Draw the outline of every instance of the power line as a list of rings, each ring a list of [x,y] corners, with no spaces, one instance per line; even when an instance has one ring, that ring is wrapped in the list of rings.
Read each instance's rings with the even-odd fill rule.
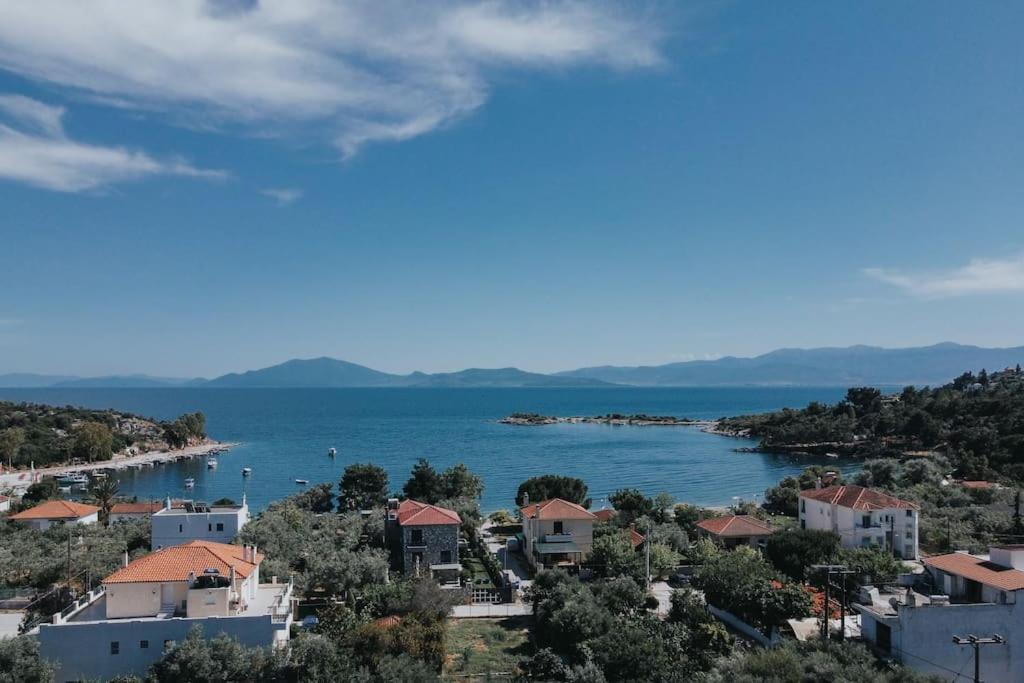
[[[971,645],[974,650],[974,683],[981,683],[980,672],[980,649],[982,645],[1000,645],[1005,644],[1005,640],[1000,634],[995,634],[991,637],[980,637],[970,634],[966,637],[956,636],[953,637],[953,643],[960,645]]]

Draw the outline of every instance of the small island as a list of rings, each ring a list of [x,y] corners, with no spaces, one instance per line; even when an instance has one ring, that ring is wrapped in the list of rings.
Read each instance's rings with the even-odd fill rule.
[[[684,417],[666,416],[655,416],[643,414],[633,414],[629,415],[614,413],[596,416],[548,416],[535,413],[516,412],[500,420],[499,423],[520,426],[538,426],[556,424],[599,424],[619,426],[695,426],[712,427],[717,424],[715,421],[699,420]]]

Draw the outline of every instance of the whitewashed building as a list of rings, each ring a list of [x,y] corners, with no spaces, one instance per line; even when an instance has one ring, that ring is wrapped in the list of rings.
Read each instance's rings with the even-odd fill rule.
[[[244,494],[241,505],[211,505],[200,502],[184,501],[180,506],[172,506],[170,499],[165,502],[164,507],[151,516],[151,548],[155,550],[196,540],[200,540],[221,543],[230,543],[249,520],[249,511]]]
[[[539,569],[557,567],[571,568],[576,566],[591,553],[593,542],[593,526],[598,517],[580,505],[557,498],[524,506],[521,510],[524,554],[532,566]]]
[[[832,531],[839,536],[844,548],[870,547],[880,547],[893,552],[899,557],[905,559],[918,559],[918,529],[919,505],[880,492],[854,485],[837,485],[821,488],[801,491],[799,495],[799,519],[801,528]]]
[[[989,683],[1018,683],[1024,680],[1024,545],[991,547],[989,556],[961,552],[925,558],[926,580],[918,583],[916,590],[903,588],[888,592],[867,591],[866,599],[854,608],[861,616],[861,636],[877,649],[908,667],[943,678],[967,681],[972,679],[974,668],[974,647],[953,642],[955,637],[1001,638],[1005,642],[982,646],[980,661],[981,679]]]
[[[165,503],[155,502],[122,502],[112,505],[109,515],[109,520],[111,523],[122,522],[148,518],[165,507]]]
[[[55,680],[104,680],[129,674],[142,675],[170,646],[186,637],[192,627],[201,625],[204,638],[212,638],[222,632],[248,646],[279,646],[287,643],[292,619],[292,584],[260,582],[260,565],[264,557],[253,547],[196,541],[163,549],[133,561],[104,579],[102,587],[83,598],[66,614],[55,614],[51,623],[38,626],[41,657],[56,664]]]
[[[99,507],[63,500],[50,500],[31,508],[10,516],[10,520],[16,521],[38,530],[46,530],[55,523],[78,524],[95,524],[98,520]]]

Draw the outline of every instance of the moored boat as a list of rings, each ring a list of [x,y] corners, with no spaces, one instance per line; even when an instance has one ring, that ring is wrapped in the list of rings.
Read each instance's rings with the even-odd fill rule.
[[[218,464],[217,458],[213,455],[207,456],[206,463],[208,468],[216,468]]]
[[[190,489],[194,487],[195,482],[194,478],[189,477],[184,480],[185,488]]]
[[[247,477],[251,475],[252,469],[249,467],[245,467],[241,470],[243,477]]]

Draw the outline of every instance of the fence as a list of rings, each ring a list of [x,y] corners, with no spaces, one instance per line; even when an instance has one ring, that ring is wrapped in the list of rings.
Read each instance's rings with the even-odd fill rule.
[[[472,593],[472,604],[499,604],[503,602],[502,592],[496,589],[482,588],[473,588]]]

